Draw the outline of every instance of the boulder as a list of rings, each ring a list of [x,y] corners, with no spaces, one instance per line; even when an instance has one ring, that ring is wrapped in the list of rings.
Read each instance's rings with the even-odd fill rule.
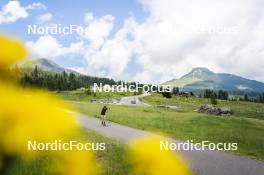
[[[213,115],[224,116],[228,116],[232,115],[232,112],[230,108],[228,107],[222,107],[222,108],[211,106],[213,105],[204,105],[202,106],[198,109],[194,111],[196,111],[200,113],[204,113]]]

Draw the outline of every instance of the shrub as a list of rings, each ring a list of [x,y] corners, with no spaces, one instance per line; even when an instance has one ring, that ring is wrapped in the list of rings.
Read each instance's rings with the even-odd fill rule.
[[[212,96],[211,99],[211,104],[216,105],[217,105],[218,101],[217,103],[217,100],[215,96]]]
[[[163,97],[168,98],[172,98],[172,94],[169,92],[163,92],[162,95]]]

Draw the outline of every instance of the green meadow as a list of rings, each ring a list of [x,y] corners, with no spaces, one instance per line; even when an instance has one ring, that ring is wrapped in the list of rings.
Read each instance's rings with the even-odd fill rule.
[[[101,171],[102,175],[113,175],[111,174],[120,175],[128,174],[129,170],[129,165],[126,160],[126,146],[118,141],[109,138],[101,135],[93,131],[84,129],[82,133],[76,140],[80,140],[84,139],[90,142],[99,143],[106,143],[106,150],[100,151],[95,151],[95,156]],[[17,159],[7,170],[3,175],[12,175],[16,174],[23,175],[42,175],[51,174],[52,167],[50,163],[52,162],[52,157],[47,156],[43,156],[37,158],[32,161],[28,162],[22,161]]]
[[[110,110],[109,117],[110,121],[135,128],[163,134],[176,139],[183,140],[193,140],[196,142],[204,141],[204,140],[216,143],[221,142],[225,142],[238,143],[238,150],[233,153],[264,160],[264,120],[263,113],[264,106],[263,104],[239,102],[219,101],[219,106],[229,106],[234,111],[234,115],[230,117],[220,117],[194,112],[194,109],[196,109],[201,105],[209,103],[209,100],[204,99],[180,97],[174,97],[171,99],[166,99],[159,95],[154,95],[152,96],[144,97],[143,101],[154,105],[149,107],[145,106],[128,106],[110,105]],[[78,111],[93,117],[99,117],[102,104],[92,104],[88,102],[71,101],[71,103],[76,109]],[[166,104],[167,105],[174,105],[179,107],[177,110],[169,109],[157,106]]]
[[[155,105],[170,105],[179,107],[180,110],[188,111],[192,111],[200,107],[201,105],[210,104],[210,99],[191,97],[186,98],[186,97],[175,96],[172,98],[165,98],[158,94],[153,94],[155,95],[148,96],[143,98],[143,101],[150,104]],[[264,120],[264,105],[263,103],[259,103],[240,101],[234,101],[218,100],[218,102],[217,106],[220,107],[230,107],[234,114],[232,115],[235,117],[253,118],[257,119]]]
[[[181,140],[192,140],[196,142],[204,141],[204,140],[216,143],[219,142],[234,142],[238,143],[238,150],[231,153],[243,156],[247,156],[261,160],[264,160],[264,104],[245,102],[223,101],[218,101],[218,106],[227,106],[231,108],[234,113],[231,117],[220,117],[197,113],[193,111],[202,105],[211,103],[209,99],[205,99],[180,97],[174,97],[170,99],[166,99],[160,95],[155,94],[141,99],[146,103],[151,104],[151,106],[131,106],[109,105],[110,109],[109,116],[110,121],[131,127],[140,129],[160,134]],[[95,155],[103,175],[108,175],[112,174],[119,175],[127,174],[131,171],[126,159],[127,146],[119,141],[103,136],[93,131],[89,130],[83,129],[82,134],[77,139],[84,139],[90,142],[106,142],[106,150],[102,151],[95,151]],[[93,99],[107,99],[120,98],[134,94],[128,93],[98,93],[96,95],[88,95],[84,92],[80,91],[64,91],[56,94],[73,105],[77,111],[99,119],[102,104],[95,103],[95,104],[89,102]],[[21,174],[26,175],[37,174],[41,175],[50,174],[52,157],[47,156],[42,156],[30,162],[25,162],[20,160],[16,160],[3,175]],[[177,106],[179,108],[172,109],[161,107],[161,105]]]
[[[104,92],[95,92],[97,93],[91,92],[87,92],[84,90],[75,90],[73,91],[62,91],[54,92],[54,94],[64,99],[64,100],[71,101],[84,101],[89,102],[92,100],[96,100],[100,99],[107,100],[116,99],[120,99],[123,97],[128,96],[132,96],[136,94],[129,92],[110,92],[112,93]]]

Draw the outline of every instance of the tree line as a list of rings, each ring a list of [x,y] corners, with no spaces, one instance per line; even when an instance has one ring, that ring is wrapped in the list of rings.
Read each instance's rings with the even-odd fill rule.
[[[229,99],[229,95],[228,91],[220,90],[218,92],[210,89],[206,89],[208,90],[205,90],[204,94],[204,98],[213,98],[223,100],[227,100]]]
[[[61,73],[55,73],[44,71],[35,66],[34,70],[26,71],[21,71],[21,84],[25,86],[31,86],[41,88],[43,88],[54,91],[75,90],[82,87],[87,88],[94,85],[94,83],[102,83],[102,85],[107,85],[105,84],[111,85],[122,84],[122,80],[117,82],[112,79],[106,78],[94,77],[80,74],[72,73],[74,72],[68,73],[64,71]],[[210,98],[213,103],[217,103],[217,99],[224,100],[231,100],[248,101],[253,102],[264,103],[264,93],[257,93],[256,97],[252,98],[251,94],[245,94],[244,97],[234,98],[229,98],[229,92],[223,90],[215,91],[210,89],[206,89],[206,90],[198,95],[199,98]],[[178,96],[183,96],[187,97],[191,96],[195,96],[193,92],[182,92],[178,87],[174,87],[171,92],[162,93],[163,96],[167,98],[172,98],[173,95]],[[127,84],[135,84],[135,82],[131,82]]]
[[[217,99],[222,100],[241,101],[246,101],[260,103],[264,103],[264,92],[262,93],[256,93],[250,92],[249,94],[245,94],[243,98],[243,96],[238,96],[233,94],[231,94],[235,96],[231,97],[229,96],[229,92],[224,90],[215,91],[211,89],[207,89],[200,93],[196,92],[197,93],[199,98],[210,98],[212,104],[217,104]],[[195,96],[193,92],[181,92],[179,88],[178,87],[174,87],[171,92],[162,93],[163,97],[168,98],[172,98],[173,94],[175,96],[184,96],[186,97]],[[251,96],[251,94],[254,94],[254,96]]]
[[[117,83],[112,79],[95,77],[89,76],[73,73],[68,73],[64,71],[61,73],[55,73],[44,71],[35,66],[36,67],[32,70],[27,72],[22,73],[21,80],[22,85],[27,86],[31,86],[41,88],[43,88],[54,91],[73,90],[83,87],[87,88],[94,85],[94,83],[101,83],[104,85],[106,84],[113,85]]]
[[[244,95],[244,98],[240,97],[239,100],[240,101],[247,101],[251,102],[264,103],[264,91],[263,93],[259,93],[256,97],[253,98],[251,97],[247,94]]]
[[[213,98],[223,100],[228,100],[229,96],[229,95],[228,91],[221,90],[217,91],[212,90],[210,89],[206,89],[203,94],[203,96],[200,92],[199,97],[202,98]],[[178,96],[183,96],[187,97],[191,96],[195,96],[193,92],[187,92],[179,91],[181,90],[177,87],[173,87],[172,91],[170,92],[162,93],[163,96],[167,98],[171,98],[173,95]]]

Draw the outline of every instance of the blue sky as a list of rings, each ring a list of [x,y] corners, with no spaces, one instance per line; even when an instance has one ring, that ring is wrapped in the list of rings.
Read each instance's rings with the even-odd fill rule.
[[[11,37],[19,38],[24,42],[30,53],[30,58],[48,58],[65,67],[71,68],[86,74],[113,78],[117,80],[139,81],[151,83],[158,83],[180,77],[196,67],[206,67],[215,72],[220,72],[236,74],[247,78],[264,81],[264,33],[264,0],[258,0],[195,0],[103,0],[86,0],[64,1],[52,0],[14,1],[0,0],[0,32]],[[81,34],[63,35],[59,34],[27,35],[28,25],[35,25],[43,27],[48,27],[58,23],[63,26],[76,25],[86,28],[88,32]]]
[[[77,25],[83,25],[84,21],[83,20],[85,13],[93,13],[94,16],[98,18],[107,14],[112,15],[115,19],[113,23],[113,27],[108,38],[110,38],[121,28],[124,23],[126,19],[132,16],[139,22],[144,21],[147,14],[142,5],[136,0],[115,0],[111,1],[107,0],[87,0],[65,1],[56,1],[52,0],[42,1],[33,1],[22,0],[20,2],[20,6],[25,8],[29,5],[33,3],[40,3],[44,5],[45,9],[30,10],[28,17],[24,19],[18,19],[14,22],[10,23],[3,23],[0,27],[0,31],[13,37],[20,38],[25,42],[29,40],[32,41],[36,41],[41,35],[27,35],[28,25],[38,24],[38,16],[48,13],[52,14],[52,19],[49,21],[56,24],[60,24],[63,26],[67,26],[72,24]],[[69,55],[63,55],[56,57],[57,58],[52,60],[65,67],[76,68],[80,67],[84,69],[86,68],[82,66],[86,63],[86,59],[80,58],[83,55],[75,54],[71,54]],[[61,45],[67,45],[78,40],[78,35],[69,35],[65,36],[57,35],[53,35],[52,37],[59,41]],[[127,63],[127,67],[122,74],[131,75],[135,74],[140,69],[140,65],[136,64],[137,63],[132,60]],[[10,1],[0,1],[0,7],[4,6]],[[36,58],[33,54],[31,58]],[[93,75],[98,75],[95,71]],[[102,75],[103,76],[107,76],[107,73]],[[89,72],[89,74],[93,74],[93,72]],[[108,68],[102,68],[106,70]]]
[[[119,28],[123,23],[126,18],[132,15],[136,17],[137,19],[142,21],[146,15],[143,8],[137,0],[80,0],[68,1],[48,0],[43,1],[32,1],[34,2],[40,2],[44,4],[47,8],[47,10],[53,14],[55,22],[63,24],[83,24],[83,17],[84,13],[88,12],[92,12],[97,16],[102,16],[106,14],[110,14],[116,17],[115,24],[115,29]],[[35,17],[46,12],[42,10],[32,11],[31,15],[25,20],[18,20],[16,23],[1,25],[1,30],[9,32],[13,32],[19,36],[26,39],[27,37],[27,24],[32,24],[37,22]],[[19,0],[21,6],[26,6],[33,3],[31,1],[25,0]],[[0,3],[0,8],[9,2],[6,0],[2,0]],[[22,30],[18,28],[16,28],[21,26]]]
[[[138,21],[143,21],[146,15],[146,13],[142,7],[137,0],[111,0],[113,1],[105,0],[86,0],[64,1],[44,0],[46,1],[35,1],[35,3],[40,2],[48,8],[45,10],[36,10],[32,11],[27,19],[23,20],[18,20],[14,23],[5,24],[1,24],[0,31],[8,34],[14,37],[17,37],[25,41],[30,40],[34,40],[38,39],[39,35],[28,35],[27,32],[28,25],[30,25],[38,23],[37,16],[44,14],[47,12],[52,13],[53,17],[52,22],[66,26],[72,24],[83,25],[83,18],[85,13],[90,12],[99,17],[109,13],[115,17],[114,26],[110,36],[118,30],[123,24],[125,19],[133,15]],[[83,64],[84,60],[76,58],[72,54],[71,56],[61,56],[54,61],[65,67],[80,66]],[[54,35],[64,46],[76,40],[77,35],[71,36],[58,36]],[[21,6],[26,6],[33,3],[32,1],[24,0],[20,1]],[[129,68],[132,72],[138,68],[130,68],[135,65],[132,61]],[[9,2],[8,1],[0,1],[0,8]]]

